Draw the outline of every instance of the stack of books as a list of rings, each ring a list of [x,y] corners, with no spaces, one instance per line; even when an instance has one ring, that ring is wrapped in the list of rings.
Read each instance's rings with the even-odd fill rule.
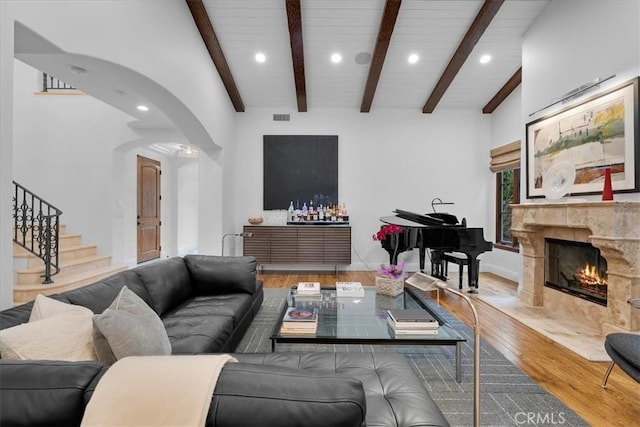
[[[315,296],[320,295],[320,282],[299,282],[297,286],[297,290],[296,295],[311,295]]]
[[[336,291],[338,297],[364,297],[365,293],[363,286],[360,282],[336,282]]]
[[[387,311],[387,323],[396,335],[437,335],[439,324],[437,320],[426,311],[422,309],[394,309]]]
[[[285,313],[280,331],[284,334],[290,333],[291,334],[313,334],[316,332],[318,324],[318,312],[317,308],[311,307],[289,307]]]

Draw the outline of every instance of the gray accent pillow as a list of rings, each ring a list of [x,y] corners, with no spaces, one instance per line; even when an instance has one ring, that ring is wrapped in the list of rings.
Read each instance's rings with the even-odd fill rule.
[[[93,341],[95,353],[100,361],[110,365],[122,358],[129,356],[164,355],[171,355],[171,345],[165,327],[156,313],[139,297],[124,285],[114,301],[104,312],[93,317]]]

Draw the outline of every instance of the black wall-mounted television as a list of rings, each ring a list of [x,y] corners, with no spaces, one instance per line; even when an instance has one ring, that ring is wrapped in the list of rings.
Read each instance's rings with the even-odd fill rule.
[[[335,204],[339,203],[338,194],[338,135],[263,135],[263,210],[269,210],[288,209],[291,201],[300,207],[313,200],[314,206]]]

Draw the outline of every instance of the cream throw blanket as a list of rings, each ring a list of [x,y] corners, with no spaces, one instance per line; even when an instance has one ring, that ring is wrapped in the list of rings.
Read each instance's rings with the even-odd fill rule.
[[[192,356],[155,356],[123,358],[112,365],[101,379],[86,409],[82,422],[82,427],[107,426],[162,426],[199,427],[204,426],[214,389],[222,367],[227,361],[237,361],[229,355],[194,355]]]

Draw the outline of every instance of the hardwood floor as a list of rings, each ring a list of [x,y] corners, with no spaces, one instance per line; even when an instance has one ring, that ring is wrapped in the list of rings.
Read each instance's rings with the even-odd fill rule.
[[[616,366],[609,379],[607,389],[602,389],[600,385],[608,363],[590,362],[476,298],[474,302],[481,321],[481,336],[549,392],[553,394],[593,426],[640,426],[640,385],[631,379]],[[300,281],[317,281],[323,284],[332,284],[338,281],[358,281],[364,284],[373,284],[375,273],[367,271],[329,272],[283,272],[264,272],[258,275],[266,288],[288,288]],[[516,284],[492,274],[480,273],[480,295],[515,295]],[[460,297],[440,294],[441,305],[471,327],[471,312]],[[448,281],[453,285],[457,285],[457,279],[452,274]]]

